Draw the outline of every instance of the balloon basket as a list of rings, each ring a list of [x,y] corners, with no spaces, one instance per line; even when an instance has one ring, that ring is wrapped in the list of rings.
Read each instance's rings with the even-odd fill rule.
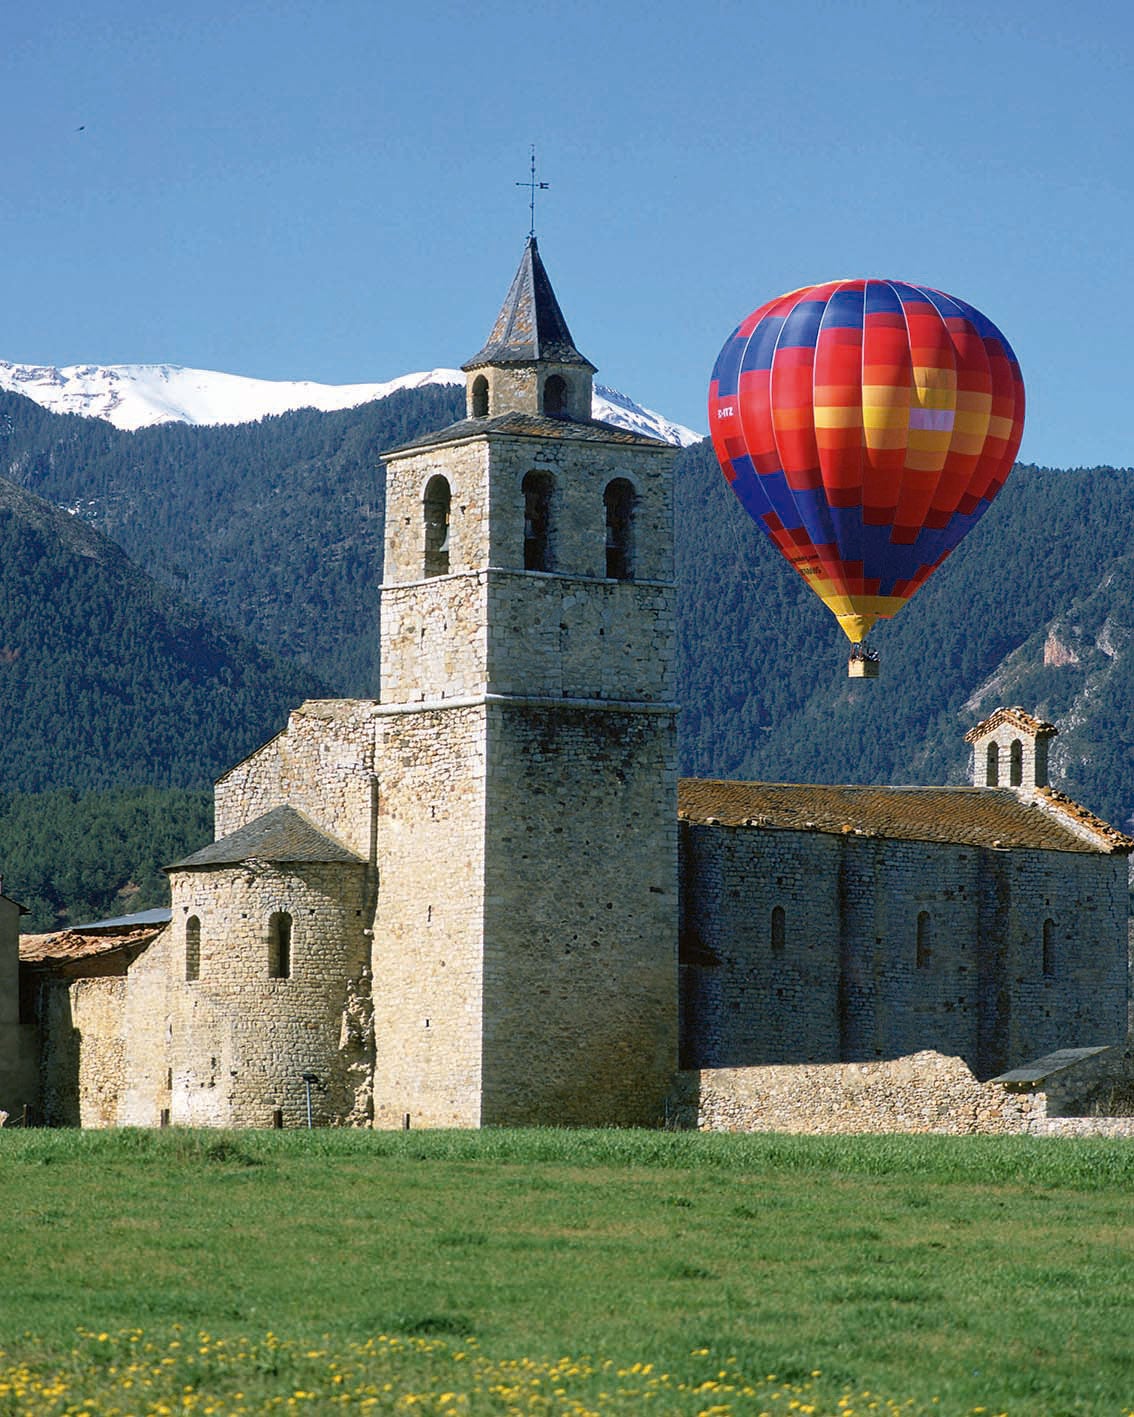
[[[848,678],[875,679],[879,677],[880,666],[878,656],[869,652],[853,652],[848,660]]]

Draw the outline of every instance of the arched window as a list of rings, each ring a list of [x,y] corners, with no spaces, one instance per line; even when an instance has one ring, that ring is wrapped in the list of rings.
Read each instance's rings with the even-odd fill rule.
[[[1023,769],[1023,748],[1021,740],[1015,738],[1010,745],[1010,786],[1018,786],[1022,785]]]
[[[489,410],[489,385],[486,377],[482,373],[474,379],[472,386],[472,417],[487,417]]]
[[[550,549],[551,521],[551,505],[554,482],[549,474],[538,472],[529,472],[524,478],[522,486],[524,497],[524,570],[547,571],[552,569]]]
[[[635,496],[632,484],[627,479],[615,479],[605,488],[604,499],[606,518],[606,577],[619,580],[630,580],[633,575],[633,516]]]
[[[198,981],[200,974],[201,927],[199,918],[195,915],[188,918],[185,925],[185,978],[188,983]]]
[[[770,933],[770,946],[773,953],[782,953],[785,947],[785,910],[781,907],[776,905],[771,912]]]
[[[986,785],[995,787],[999,785],[999,745],[995,742],[990,742],[987,749],[986,764]]]
[[[292,967],[292,917],[287,912],[279,912],[271,915],[269,921],[269,978],[286,979],[291,977]]]
[[[1042,973],[1045,978],[1051,978],[1055,976],[1056,970],[1056,949],[1054,936],[1055,932],[1054,921],[1050,918],[1045,918],[1042,929]]]
[[[926,910],[918,913],[916,933],[916,968],[925,970],[929,967],[932,953],[931,944],[931,924],[930,915]]]
[[[424,574],[426,578],[449,573],[449,529],[451,498],[450,486],[446,478],[439,474],[430,479],[425,491],[423,505],[425,547],[424,552]]]
[[[567,385],[565,380],[561,375],[555,374],[548,377],[544,385],[543,400],[543,410],[546,415],[553,416],[561,416],[566,412],[567,392]]]

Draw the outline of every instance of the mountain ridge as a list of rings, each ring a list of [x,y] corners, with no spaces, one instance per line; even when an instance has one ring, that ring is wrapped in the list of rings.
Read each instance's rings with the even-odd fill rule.
[[[267,380],[169,364],[43,366],[0,361],[0,389],[22,395],[52,412],[100,419],[125,432],[172,423],[185,423],[195,426],[237,425],[302,409],[334,412],[385,398],[402,391],[436,385],[465,386],[465,377],[461,370],[446,368],[407,374],[385,381],[333,385],[310,381]],[[676,423],[615,390],[595,384],[594,418],[683,447],[699,441],[703,435]]]

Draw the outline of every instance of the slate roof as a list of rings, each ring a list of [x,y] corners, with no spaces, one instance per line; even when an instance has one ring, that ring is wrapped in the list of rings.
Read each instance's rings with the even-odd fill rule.
[[[217,865],[237,864],[249,860],[280,862],[342,862],[365,865],[362,858],[316,826],[294,808],[285,805],[274,809],[164,870],[169,871]]]
[[[1112,1050],[1108,1045],[1080,1048],[1065,1048],[1046,1055],[1026,1065],[1015,1068],[992,1079],[996,1083],[1033,1085],[1044,1081],[1054,1074]]]
[[[528,240],[518,269],[487,341],[483,348],[462,367],[466,372],[485,365],[547,361],[585,366],[594,372],[595,368],[576,348],[540,257],[535,236],[530,236]]]
[[[1134,849],[1134,841],[1056,792],[1045,791],[1026,796],[1007,788],[967,787],[905,787],[778,784],[686,779],[678,783],[678,818],[694,823],[814,831],[843,835],[858,834],[886,839],[924,841],[997,848],[1034,848],[1078,853],[1127,854]]]
[[[643,447],[672,448],[666,441],[633,432],[599,420],[581,421],[514,411],[494,416],[463,419],[435,432],[423,435],[382,454],[383,459],[420,447],[433,446],[488,434],[609,444],[613,443]]]

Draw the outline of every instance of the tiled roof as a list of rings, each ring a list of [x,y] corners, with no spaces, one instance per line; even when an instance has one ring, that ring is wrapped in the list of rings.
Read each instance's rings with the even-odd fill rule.
[[[678,803],[679,817],[693,823],[805,830],[844,835],[856,834],[886,839],[932,841],[995,848],[1035,848],[1068,852],[1127,853],[1134,849],[1134,841],[1087,814],[1097,828],[1079,820],[1053,793],[1034,801],[1010,789],[978,787],[894,787],[778,784],[686,779],[679,782]]]
[[[528,238],[519,267],[485,346],[463,366],[465,371],[485,365],[544,361],[585,366],[593,371],[594,367],[576,348],[540,257],[535,237]]]
[[[1008,725],[1036,738],[1055,736],[1058,732],[1057,726],[1039,719],[1019,707],[1000,707],[989,718],[978,724],[965,735],[965,741],[972,743],[989,732],[993,732],[1002,725]]]
[[[383,454],[383,458],[420,447],[432,446],[488,434],[497,434],[544,439],[667,448],[672,446],[663,441],[597,420],[581,421],[513,411],[495,416],[463,419],[435,432],[423,435]]]
[[[169,915],[166,911],[164,920],[125,927],[115,931],[82,927],[47,933],[22,935],[19,942],[19,957],[22,964],[63,965],[129,950],[133,958],[165,928]]]
[[[249,860],[280,862],[341,862],[363,864],[362,858],[316,826],[294,808],[285,805],[272,810],[232,833],[165,869],[169,871],[225,864],[236,864]]]

